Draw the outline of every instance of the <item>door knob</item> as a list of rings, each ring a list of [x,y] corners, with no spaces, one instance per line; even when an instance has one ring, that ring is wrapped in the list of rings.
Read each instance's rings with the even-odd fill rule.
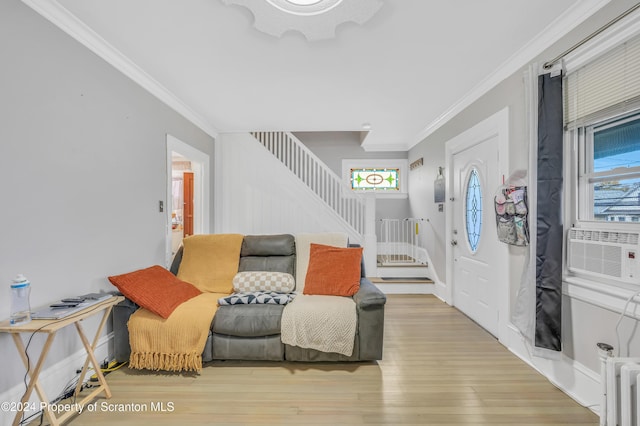
[[[456,246],[457,244],[457,240],[451,240],[450,244],[452,245],[450,246]]]

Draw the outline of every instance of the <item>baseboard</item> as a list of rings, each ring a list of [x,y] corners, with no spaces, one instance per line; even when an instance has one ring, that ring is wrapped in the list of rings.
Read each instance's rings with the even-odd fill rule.
[[[567,357],[560,353],[557,359],[542,358],[532,354],[532,348],[528,345],[518,329],[510,323],[507,348],[513,353],[545,377],[554,385],[581,405],[598,414],[600,409],[600,375],[578,362]]]
[[[48,398],[53,399],[57,397],[67,383],[73,380],[77,377],[76,370],[84,365],[87,355],[83,348],[64,359],[42,371],[39,377],[39,381],[43,388]],[[109,333],[100,339],[94,352],[98,363],[106,359],[110,359],[109,344],[113,337],[113,333]],[[0,394],[0,402],[19,402],[24,394],[25,390],[24,383],[20,383],[15,386]],[[8,426],[12,424],[16,412],[0,410],[0,425],[4,426]],[[34,389],[29,401],[39,406],[40,402]],[[84,381],[88,381],[92,374],[87,374]],[[32,410],[27,415],[35,414]]]

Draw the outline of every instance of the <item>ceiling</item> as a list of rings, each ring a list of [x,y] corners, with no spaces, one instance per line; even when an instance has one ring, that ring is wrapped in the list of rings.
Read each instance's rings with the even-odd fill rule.
[[[607,0],[385,0],[380,10],[365,24],[346,23],[339,26],[333,39],[309,42],[298,32],[286,32],[280,39],[254,29],[252,12],[242,6],[227,6],[220,0],[23,0],[211,134],[257,130],[316,131],[361,131],[367,123],[371,129],[362,146],[369,150],[407,150],[483,93],[527,63],[549,45],[605,4]]]

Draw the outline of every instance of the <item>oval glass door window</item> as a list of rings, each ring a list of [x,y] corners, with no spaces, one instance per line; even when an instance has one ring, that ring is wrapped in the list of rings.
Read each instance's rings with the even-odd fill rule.
[[[467,183],[465,217],[467,238],[472,252],[476,253],[480,239],[482,227],[482,190],[477,169],[473,168],[470,172]]]

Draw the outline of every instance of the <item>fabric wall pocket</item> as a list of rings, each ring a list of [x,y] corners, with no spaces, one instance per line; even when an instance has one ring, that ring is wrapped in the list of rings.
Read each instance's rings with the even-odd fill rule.
[[[494,202],[498,239],[507,244],[522,246],[528,245],[529,241],[528,213],[527,200],[527,190],[526,186],[518,186],[504,185],[499,188],[495,195]]]
[[[498,238],[501,242],[509,244],[516,244],[517,240],[517,235],[515,223],[512,217],[499,217],[497,223],[497,230]]]

